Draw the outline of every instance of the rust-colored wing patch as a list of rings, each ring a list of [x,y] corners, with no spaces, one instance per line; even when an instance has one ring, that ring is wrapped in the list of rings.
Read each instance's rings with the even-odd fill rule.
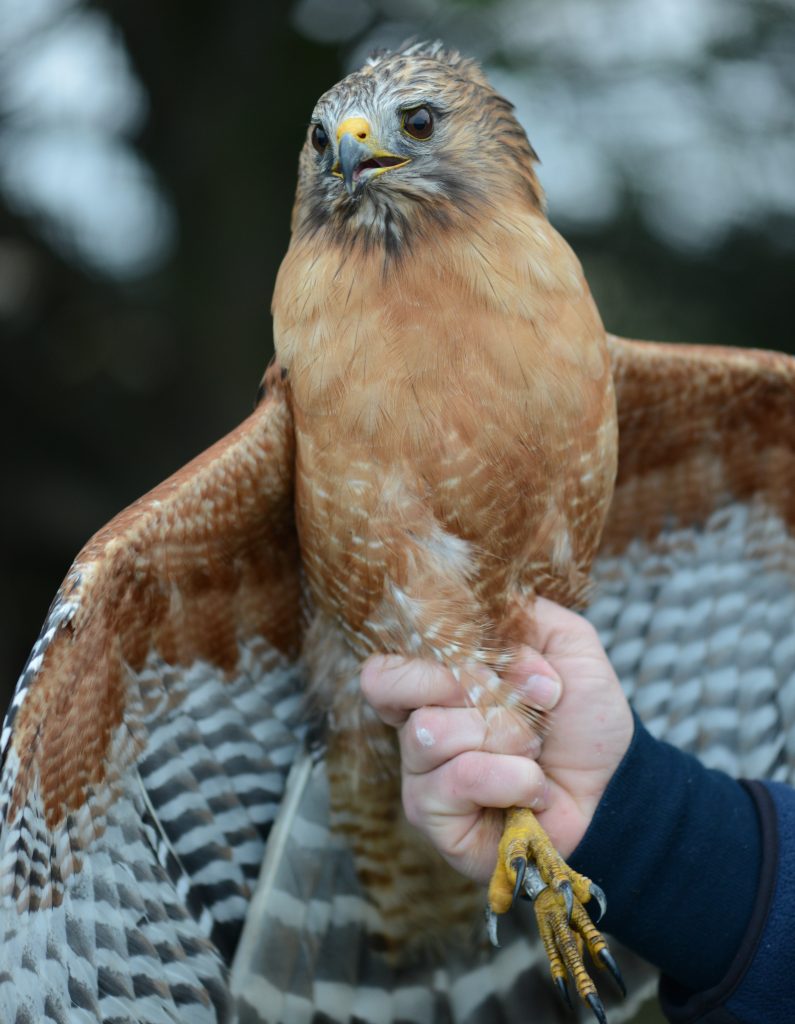
[[[42,653],[36,678],[17,705],[12,744],[21,759],[10,814],[19,807],[31,783],[30,771],[37,771],[48,824],[52,827],[84,802],[88,786],[101,784],[111,736],[124,720],[128,702],[127,673],[140,673],[148,657],[157,656],[170,666],[187,666],[200,659],[227,675],[237,668],[240,641],[262,636],[283,655],[298,653],[298,549],[292,514],[293,439],[287,406],[275,383],[270,395],[241,426],[123,512],[97,533],[79,554],[59,594],[58,602],[71,610]]]
[[[608,337],[615,382],[619,424],[619,462],[616,489],[603,540],[603,550],[619,550],[635,537],[653,538],[664,526],[702,523],[716,509],[734,500],[743,501],[758,497],[795,529],[795,359],[786,355],[764,351],[641,342]]]
[[[795,358],[776,353],[713,347],[632,342],[611,338],[619,418],[619,462],[617,486],[601,550],[593,567],[595,590],[588,614],[600,632],[617,672],[636,709],[654,734],[696,754],[707,764],[738,776],[795,781],[795,372]]]
[[[140,1020],[182,1019],[225,1020],[229,1001],[224,962],[234,949],[270,827],[303,731],[301,681],[294,661],[300,645],[299,554],[293,515],[294,440],[291,414],[278,367],[266,375],[267,396],[239,428],[114,519],[85,546],[60,590],[21,679],[3,729],[0,783],[0,937],[5,971],[0,973],[0,1019],[68,1019],[78,1007],[86,1020],[113,1017]]]
[[[597,628],[624,689],[639,716],[654,735],[698,756],[704,764],[737,777],[795,781],[795,359],[780,354],[713,347],[646,343],[610,338],[619,421],[619,463],[616,489],[600,551],[593,565],[594,588],[587,616]]]

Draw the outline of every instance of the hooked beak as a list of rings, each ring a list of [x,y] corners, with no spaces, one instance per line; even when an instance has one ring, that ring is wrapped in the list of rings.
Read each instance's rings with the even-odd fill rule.
[[[347,133],[341,136],[338,146],[339,165],[334,168],[334,173],[341,174],[347,193],[352,196],[360,180],[360,174],[354,179],[357,170],[372,157],[372,152],[369,146],[356,139],[353,135]]]
[[[342,178],[348,194],[352,197],[365,181],[381,174],[390,169],[402,166],[410,162],[409,158],[396,155],[374,147],[370,140],[370,127],[364,119],[352,118],[341,124],[338,133],[338,160],[332,169],[332,173]]]

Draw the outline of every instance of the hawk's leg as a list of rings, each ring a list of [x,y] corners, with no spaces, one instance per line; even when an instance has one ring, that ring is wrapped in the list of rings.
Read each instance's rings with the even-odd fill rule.
[[[504,829],[499,848],[497,864],[489,886],[488,911],[490,936],[496,945],[496,915],[507,911],[518,894],[532,899],[540,933],[549,961],[553,979],[562,996],[568,1001],[567,975],[571,978],[581,999],[588,1004],[601,1024],[607,1020],[595,986],[584,964],[583,955],[586,946],[594,963],[609,972],[624,993],[623,981],[605,940],[593,923],[584,906],[593,896],[603,911],[604,896],[599,888],[587,878],[568,867],[530,810],[513,808],[507,811]]]

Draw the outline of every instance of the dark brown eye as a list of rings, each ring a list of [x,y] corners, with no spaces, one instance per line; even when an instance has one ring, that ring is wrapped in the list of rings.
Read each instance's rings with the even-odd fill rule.
[[[323,126],[319,124],[313,126],[311,137],[312,144],[316,151],[321,154],[325,151],[329,143],[329,138]]]
[[[410,136],[419,140],[423,140],[427,139],[432,135],[433,129],[433,118],[430,110],[425,105],[403,112],[402,125],[403,130]]]

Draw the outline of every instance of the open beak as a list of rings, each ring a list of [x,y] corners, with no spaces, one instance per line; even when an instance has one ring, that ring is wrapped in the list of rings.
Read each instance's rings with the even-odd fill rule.
[[[351,118],[340,125],[338,132],[338,161],[332,168],[332,173],[342,178],[348,194],[352,196],[364,182],[390,169],[408,164],[409,159],[374,147],[370,140],[371,133],[367,122],[362,118]]]

